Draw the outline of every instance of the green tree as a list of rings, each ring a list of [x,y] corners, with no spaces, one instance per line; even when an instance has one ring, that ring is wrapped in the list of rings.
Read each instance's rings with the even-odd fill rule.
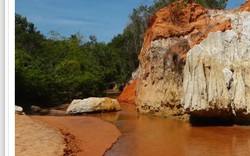
[[[228,2],[228,0],[194,0],[194,2],[208,8],[219,9],[225,9]]]
[[[44,36],[38,31],[35,29],[37,29],[34,25],[33,23],[27,21],[27,19],[18,14],[15,14],[15,46],[17,49],[21,49],[27,52],[28,53],[37,53],[37,52],[40,48],[40,42],[44,40]]]
[[[39,31],[37,31],[33,23],[28,22],[27,19],[16,13],[16,35],[15,68],[15,78],[16,84],[15,88],[16,104],[23,106],[26,110],[31,104],[39,105],[43,107],[47,107],[66,102],[70,102],[73,98],[85,98],[91,96],[100,96],[104,95],[105,87],[105,83],[109,80],[108,76],[113,75],[111,81],[115,80],[115,71],[113,70],[116,66],[112,60],[116,57],[112,50],[102,43],[93,43],[93,47],[87,48],[88,43],[83,43],[83,36],[78,33],[74,34],[69,38],[65,38],[55,31],[50,31],[50,37],[46,39]],[[29,40],[29,44],[25,42]]]

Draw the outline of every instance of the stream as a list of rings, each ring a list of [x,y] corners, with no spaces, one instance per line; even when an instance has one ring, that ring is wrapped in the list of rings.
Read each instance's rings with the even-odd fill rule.
[[[250,155],[250,126],[213,126],[193,127],[188,123],[183,121],[143,115],[138,115],[133,105],[129,104],[121,104],[122,108],[122,111],[109,113],[91,114],[90,116],[97,117],[110,122],[117,126],[122,135],[109,151],[105,152],[105,156],[245,156]]]

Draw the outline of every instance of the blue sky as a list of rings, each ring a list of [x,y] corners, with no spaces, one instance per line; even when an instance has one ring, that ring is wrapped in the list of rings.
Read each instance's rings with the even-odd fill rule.
[[[15,0],[15,11],[23,16],[27,18],[28,21],[34,23],[37,28],[40,32],[46,36],[48,35],[49,31],[53,30],[61,34],[62,36],[67,37],[78,32],[80,32],[84,37],[86,41],[90,35],[96,35],[98,41],[108,42],[116,35],[123,32],[123,30],[129,21],[128,17],[132,10],[143,4],[151,5],[154,0],[70,0]],[[229,9],[236,8],[247,0],[229,0],[227,8]]]

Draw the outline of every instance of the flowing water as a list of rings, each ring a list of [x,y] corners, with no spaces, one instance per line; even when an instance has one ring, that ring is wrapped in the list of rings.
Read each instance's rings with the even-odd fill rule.
[[[250,127],[246,126],[213,126],[193,127],[188,123],[183,121],[167,119],[142,115],[138,115],[134,108],[134,106],[129,104],[122,104],[122,111],[113,113],[93,114],[91,116],[99,117],[115,124],[122,134],[118,141],[114,145],[104,156],[246,156],[250,155]]]

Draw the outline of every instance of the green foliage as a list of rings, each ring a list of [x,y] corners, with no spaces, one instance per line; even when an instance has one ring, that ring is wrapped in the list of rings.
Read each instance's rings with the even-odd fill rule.
[[[39,105],[43,107],[49,107],[58,104],[68,102],[75,98],[85,98],[91,96],[104,96],[107,84],[115,82],[119,76],[120,64],[119,58],[115,50],[112,49],[103,43],[98,43],[96,37],[91,36],[92,41],[84,43],[83,40],[83,36],[77,33],[68,38],[63,37],[55,31],[50,31],[50,37],[47,39],[35,29],[34,24],[31,23],[25,18],[20,15],[16,14],[16,40],[15,63],[15,75],[16,87],[15,91],[16,103],[22,106],[26,109],[30,107],[31,104]]]
[[[228,0],[194,0],[194,2],[208,8],[219,9],[225,9],[227,4]]]
[[[33,23],[28,22],[27,19],[18,14],[15,14],[15,34],[16,48],[21,49],[27,52],[28,53],[35,53],[38,48],[40,48],[40,43],[44,38],[44,36],[40,34],[40,32],[36,30],[36,28]]]

